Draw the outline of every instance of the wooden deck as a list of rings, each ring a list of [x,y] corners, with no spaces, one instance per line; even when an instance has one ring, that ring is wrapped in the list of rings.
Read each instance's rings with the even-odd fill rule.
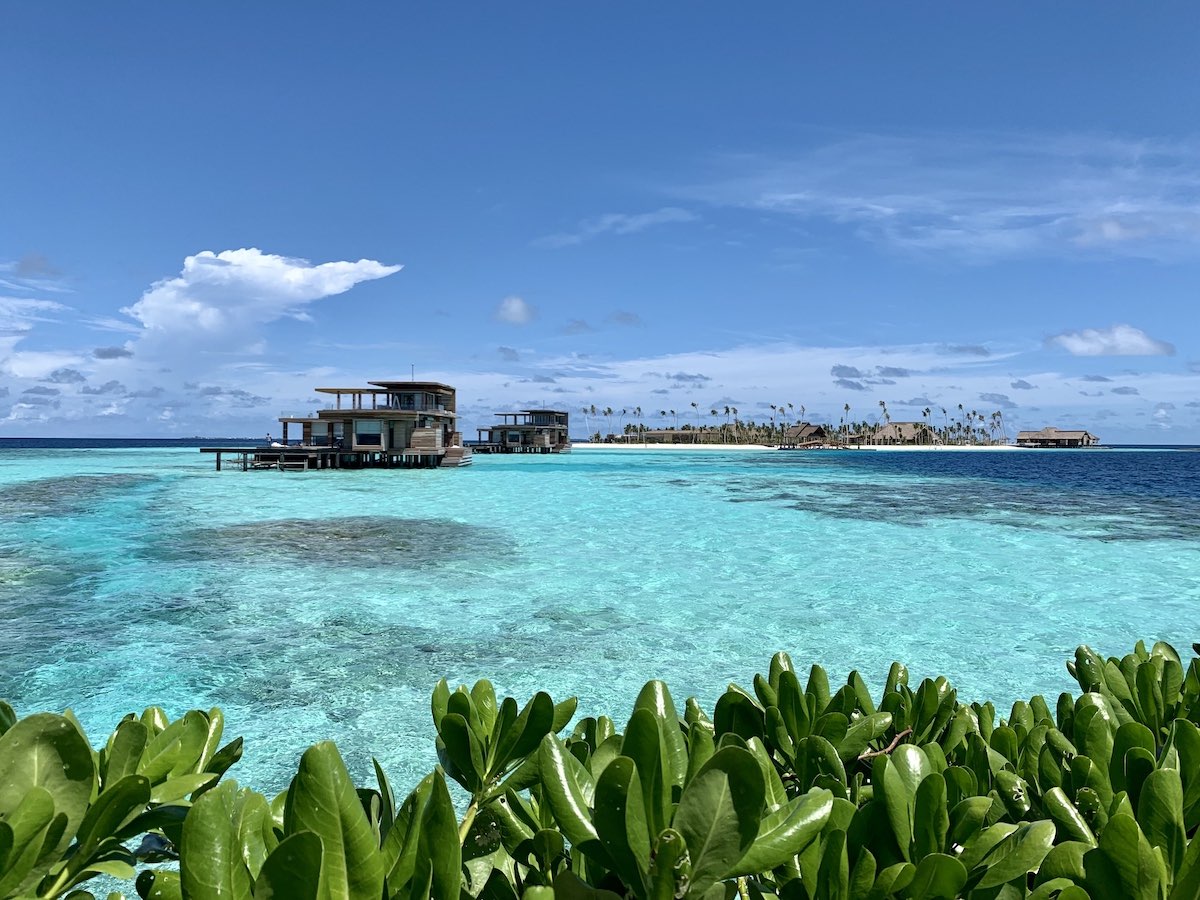
[[[225,446],[221,447],[200,447],[200,453],[215,454],[215,471],[222,471],[227,456],[234,467],[244,471],[266,469],[282,471],[311,471],[331,469],[398,468],[427,468],[467,466],[472,462],[471,451],[460,447],[440,448],[411,448],[383,451],[349,450],[315,446],[269,447],[257,446]]]

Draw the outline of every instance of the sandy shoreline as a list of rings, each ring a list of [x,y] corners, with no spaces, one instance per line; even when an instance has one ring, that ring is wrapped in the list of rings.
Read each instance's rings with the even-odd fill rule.
[[[632,451],[669,452],[744,451],[766,451],[775,452],[780,448],[758,444],[643,444],[571,443],[572,451],[599,452],[607,451],[628,452]],[[843,448],[825,448],[815,452],[847,452],[851,451],[896,452],[981,452],[1012,451],[1028,449],[1009,445],[902,445],[885,446],[866,445]],[[814,452],[809,450],[786,452]]]

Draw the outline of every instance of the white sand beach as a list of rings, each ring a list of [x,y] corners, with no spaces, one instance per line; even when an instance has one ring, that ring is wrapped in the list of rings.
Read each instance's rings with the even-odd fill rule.
[[[599,452],[613,451],[618,452],[642,451],[657,452],[769,451],[777,451],[777,447],[758,444],[698,444],[626,443],[586,443],[576,442],[571,445],[572,451]],[[885,452],[995,452],[1025,450],[1029,448],[998,444],[990,445],[854,445],[843,448],[819,448],[816,452],[851,452],[862,451]],[[814,452],[807,449],[787,452]]]

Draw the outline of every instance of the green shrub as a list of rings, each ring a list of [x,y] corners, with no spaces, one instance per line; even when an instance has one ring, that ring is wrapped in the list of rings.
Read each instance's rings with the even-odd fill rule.
[[[391,900],[822,900],[829,898],[1174,899],[1200,896],[1200,659],[1184,664],[1173,647],[1139,645],[1125,658],[1104,659],[1082,646],[1068,665],[1082,692],[1016,702],[1003,718],[990,703],[963,704],[946,678],[926,679],[913,689],[906,668],[894,663],[877,703],[856,671],[834,691],[824,670],[814,665],[803,683],[786,654],[777,654],[749,691],[731,684],[709,716],[691,699],[680,714],[665,684],[651,681],[642,691],[622,732],[606,717],[582,719],[566,734],[577,705],[538,693],[522,708],[484,681],[452,691],[444,681],[435,688],[431,703],[440,766],[399,803],[377,763],[375,785],[356,788],[333,743],[316,744],[305,753],[288,790],[272,799],[219,778],[240,754],[240,741],[219,750],[221,714],[193,712],[170,724],[158,709],[124,720],[102,751],[93,753],[72,717],[39,714],[17,721],[9,706],[0,710],[0,897],[57,897],[96,873],[130,877],[140,862],[137,890],[143,898],[297,898]],[[460,820],[446,778],[458,783],[470,798]],[[178,857],[178,869],[145,867],[155,856]],[[125,846],[146,834],[137,852]]]

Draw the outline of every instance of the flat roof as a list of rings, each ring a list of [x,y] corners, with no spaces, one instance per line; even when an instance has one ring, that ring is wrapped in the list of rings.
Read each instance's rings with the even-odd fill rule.
[[[444,383],[432,382],[406,381],[370,381],[369,384],[392,390],[405,389],[418,389],[437,390],[449,392],[454,392],[455,388]]]
[[[380,381],[378,382],[369,382],[369,387],[318,387],[313,390],[322,393],[378,393],[405,389],[421,391],[429,391],[456,392],[453,387],[439,383],[429,382],[386,382]]]

